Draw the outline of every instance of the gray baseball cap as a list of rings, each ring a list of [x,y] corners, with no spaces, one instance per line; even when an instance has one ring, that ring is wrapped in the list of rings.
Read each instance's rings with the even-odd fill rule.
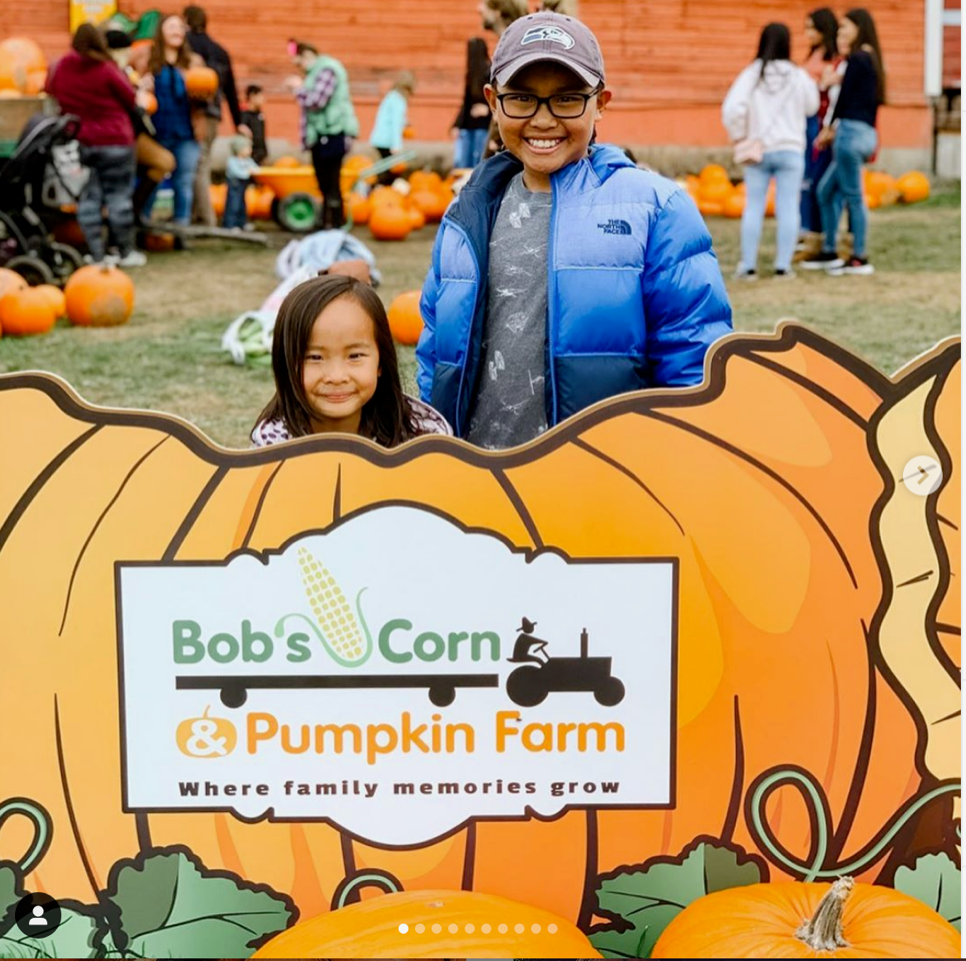
[[[570,69],[589,85],[595,87],[604,81],[604,62],[596,37],[588,27],[576,19],[551,12],[538,12],[516,20],[502,34],[493,55],[491,66],[491,81],[503,86],[521,69],[532,63],[540,61],[554,61]]]

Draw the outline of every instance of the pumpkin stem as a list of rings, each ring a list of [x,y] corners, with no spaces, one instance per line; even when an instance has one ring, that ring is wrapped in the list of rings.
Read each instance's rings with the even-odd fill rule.
[[[850,877],[841,877],[833,883],[829,891],[824,895],[811,919],[805,920],[796,932],[796,937],[807,945],[814,951],[832,951],[838,948],[850,946],[843,936],[843,927],[842,920],[845,903],[854,885],[854,880]]]

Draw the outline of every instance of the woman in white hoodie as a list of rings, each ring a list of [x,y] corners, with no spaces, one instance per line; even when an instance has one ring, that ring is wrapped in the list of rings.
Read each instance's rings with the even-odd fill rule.
[[[807,119],[819,110],[819,91],[808,73],[790,61],[790,32],[785,24],[771,23],[762,30],[756,60],[740,73],[730,88],[722,107],[723,123],[733,141],[749,138],[761,142],[762,160],[745,166],[746,200],[741,233],[741,259],[735,277],[756,280],[758,252],[769,182],[774,176],[776,183],[777,250],[775,264],[775,276],[792,276],[791,262],[798,236],[800,220],[800,193],[803,177]]]

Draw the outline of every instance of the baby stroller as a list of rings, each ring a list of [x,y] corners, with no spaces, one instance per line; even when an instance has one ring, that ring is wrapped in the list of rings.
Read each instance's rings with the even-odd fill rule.
[[[50,240],[50,233],[56,223],[67,219],[62,207],[76,202],[86,182],[88,171],[81,165],[76,137],[80,120],[71,114],[51,117],[37,116],[28,122],[13,153],[0,168],[0,265],[18,272],[31,284],[62,284],[84,261],[76,248]]]

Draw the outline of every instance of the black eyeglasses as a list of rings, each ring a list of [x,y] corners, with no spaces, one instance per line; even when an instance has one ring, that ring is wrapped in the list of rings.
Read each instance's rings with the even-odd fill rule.
[[[585,112],[588,101],[598,96],[599,89],[591,93],[574,93],[562,94],[549,97],[538,97],[532,94],[512,93],[497,94],[497,98],[505,115],[513,119],[526,119],[535,115],[541,104],[547,104],[550,114],[559,119],[575,119],[581,117]]]

